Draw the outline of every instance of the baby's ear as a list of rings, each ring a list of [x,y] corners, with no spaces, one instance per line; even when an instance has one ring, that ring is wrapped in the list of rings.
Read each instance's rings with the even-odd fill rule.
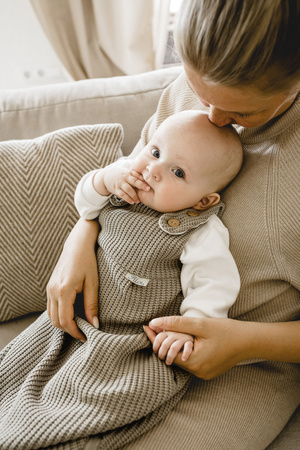
[[[202,198],[197,204],[193,206],[194,209],[199,210],[205,210],[219,203],[220,199],[220,195],[217,193],[212,193]]]

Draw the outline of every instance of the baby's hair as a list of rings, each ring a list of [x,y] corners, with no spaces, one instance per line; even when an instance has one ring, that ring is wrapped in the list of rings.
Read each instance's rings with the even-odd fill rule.
[[[241,141],[239,135],[235,129],[232,125],[228,125],[220,129],[224,132],[224,139],[228,135],[226,146],[224,144],[223,156],[226,160],[226,166],[220,159],[220,164],[216,166],[215,175],[215,182],[217,183],[217,187],[216,192],[220,192],[236,177],[240,170],[242,166],[243,160],[243,149]]]
[[[211,192],[220,192],[233,180],[238,173],[242,165],[243,159],[243,150],[241,141],[238,133],[232,125],[228,125],[224,127],[219,127],[215,125],[208,119],[208,115],[205,111],[199,110],[185,110],[170,116],[165,120],[165,124],[172,120],[178,120],[177,127],[189,127],[182,130],[187,139],[192,137],[200,154],[204,155],[204,160],[207,164],[207,181]],[[209,136],[212,140],[203,148],[203,134],[205,129],[206,138]]]

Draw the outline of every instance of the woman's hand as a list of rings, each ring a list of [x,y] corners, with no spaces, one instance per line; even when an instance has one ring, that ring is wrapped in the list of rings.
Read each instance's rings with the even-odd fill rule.
[[[242,346],[238,321],[227,319],[202,319],[187,317],[173,316],[154,320],[150,322],[149,327],[145,327],[145,332],[152,343],[154,343],[156,337],[162,330],[167,331],[177,331],[190,334],[195,336],[193,350],[187,361],[182,361],[180,354],[175,358],[174,363],[184,369],[196,376],[205,379],[213,378],[225,372],[244,359],[241,353]],[[158,325],[161,320],[159,327],[152,324]]]
[[[47,312],[54,326],[63,330],[75,338],[85,342],[85,337],[78,328],[74,320],[74,305],[77,293],[83,292],[85,314],[88,321],[93,325],[99,327],[98,316],[98,279],[97,264],[95,252],[95,245],[99,228],[98,222],[80,219],[71,232],[64,246],[64,249],[47,285]]]
[[[153,344],[158,333],[165,331],[176,331],[195,335],[194,348],[188,360],[183,362],[179,355],[175,358],[174,363],[191,373],[200,378],[209,379],[216,377],[227,371],[240,362],[253,358],[300,363],[300,322],[266,323],[248,322],[230,319],[202,319],[178,316],[171,316],[152,320],[145,330],[146,334]]]

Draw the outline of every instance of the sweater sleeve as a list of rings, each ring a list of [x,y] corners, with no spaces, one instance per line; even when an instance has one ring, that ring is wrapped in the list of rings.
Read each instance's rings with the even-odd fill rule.
[[[93,185],[93,178],[98,169],[85,174],[78,184],[75,193],[75,200],[74,198],[75,205],[81,217],[85,219],[92,220],[96,218],[99,214],[101,209],[108,203],[110,196],[103,196],[98,193],[95,189]]]
[[[182,267],[181,276],[181,280],[184,299],[182,303],[180,312],[183,315],[201,318],[227,318],[228,310],[236,300],[240,287],[240,280],[237,267],[229,249],[229,237],[228,230],[214,214],[205,225],[194,233],[188,241],[181,256]]]

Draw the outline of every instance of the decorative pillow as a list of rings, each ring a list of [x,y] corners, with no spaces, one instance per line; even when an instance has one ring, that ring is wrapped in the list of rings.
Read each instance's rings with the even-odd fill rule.
[[[74,206],[74,194],[76,186],[83,175],[93,169],[107,165],[122,156],[121,147],[123,140],[123,130],[120,124],[103,124],[71,127],[53,132],[32,140],[8,141],[0,142],[0,264],[0,322],[33,312],[46,310],[46,285],[62,250],[64,242],[79,216]]]

